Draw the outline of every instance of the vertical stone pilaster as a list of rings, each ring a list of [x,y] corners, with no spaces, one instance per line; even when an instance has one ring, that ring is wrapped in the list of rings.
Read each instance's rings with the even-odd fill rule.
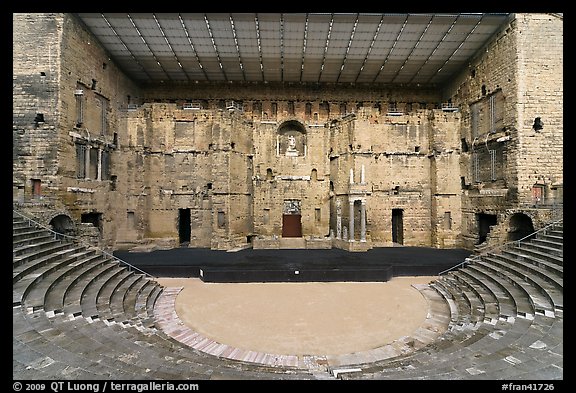
[[[354,202],[352,199],[349,203],[349,239],[350,241],[354,241]]]
[[[336,217],[336,237],[337,239],[341,239],[342,235],[342,212],[340,200],[338,199],[336,203],[336,212],[337,216]]]
[[[361,200],[361,228],[360,241],[365,242],[366,240],[366,200],[362,199],[364,200]]]
[[[97,175],[97,180],[100,181],[102,180],[102,149],[98,148],[98,156]]]

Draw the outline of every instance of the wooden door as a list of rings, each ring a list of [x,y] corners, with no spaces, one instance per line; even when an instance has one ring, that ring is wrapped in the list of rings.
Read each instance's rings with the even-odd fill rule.
[[[302,233],[301,216],[300,214],[283,214],[282,231],[282,237],[302,237]]]

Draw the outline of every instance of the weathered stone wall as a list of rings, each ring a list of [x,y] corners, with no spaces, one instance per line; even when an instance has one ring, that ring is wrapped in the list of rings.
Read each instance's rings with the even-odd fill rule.
[[[478,242],[478,214],[483,213],[506,217],[505,210],[520,206],[531,207],[534,202],[532,188],[536,183],[543,186],[546,202],[558,203],[562,201],[563,175],[563,19],[551,14],[514,14],[510,21],[469,65],[444,91],[445,99],[450,99],[459,106],[462,114],[461,138],[468,151],[462,154],[461,167],[464,195],[462,202],[462,231],[464,246],[470,248]],[[471,106],[488,100],[492,94],[501,94],[496,101],[497,128],[492,131],[480,126],[480,134],[474,137]],[[533,128],[535,117],[540,117],[545,124],[543,129],[537,132]],[[492,166],[489,150],[493,150],[494,162]],[[499,221],[498,225],[508,225]],[[503,239],[497,238],[494,243]]]
[[[161,238],[167,246],[176,246],[181,242],[180,209],[190,209],[190,246],[195,247],[225,249],[246,241],[246,237],[252,233],[251,197],[252,193],[252,125],[236,113],[220,110],[189,111],[170,103],[149,103],[127,113],[127,132],[132,150],[143,152],[135,158],[142,162],[132,166],[135,170],[144,173],[143,177],[133,176],[131,186],[125,189],[130,200],[138,201],[143,190],[146,204],[138,230],[141,235],[131,235],[123,240],[127,243],[136,238],[149,243]]]
[[[230,249],[257,239],[260,244],[278,248],[283,229],[283,216],[290,200],[299,203],[302,235],[312,247],[325,247],[329,235],[344,229],[354,220],[354,240],[361,239],[361,205],[365,206],[367,243],[371,246],[391,246],[394,240],[393,227],[401,220],[402,234],[396,241],[408,246],[461,247],[473,248],[479,240],[479,213],[497,217],[497,225],[488,237],[489,241],[505,239],[509,217],[524,207],[534,209],[533,185],[543,186],[543,203],[561,196],[563,182],[562,89],[562,20],[547,14],[517,14],[450,84],[441,89],[368,85],[219,83],[191,83],[136,86],[118,69],[101,46],[71,14],[14,14],[14,95],[13,166],[14,200],[23,201],[33,195],[33,179],[41,181],[42,204],[51,199],[57,211],[67,211],[77,223],[99,215],[100,236],[109,247],[175,247],[188,242],[190,247]],[[537,116],[545,123],[542,130],[534,130],[532,126]],[[450,101],[457,111],[442,110],[442,103]],[[548,216],[526,211],[540,223]],[[201,108],[186,109],[191,102]]]
[[[341,105],[344,105],[348,113],[355,112],[359,107],[378,106],[385,112],[392,101],[397,104],[398,109],[416,109],[435,108],[441,104],[440,90],[434,88],[412,87],[393,88],[374,84],[354,84],[282,83],[267,83],[263,84],[246,82],[213,83],[209,82],[189,83],[165,83],[161,86],[155,85],[143,87],[141,101],[146,102],[171,102],[179,104],[186,102],[199,101],[206,107],[202,109],[225,109],[226,100],[234,100],[241,103],[244,113],[259,119],[266,113],[268,117],[272,116],[272,103],[277,103],[277,120],[294,115],[306,120],[314,120],[314,113],[318,113],[318,118],[322,121],[342,115]],[[305,115],[306,102],[311,104],[310,116]],[[291,103],[294,108],[294,114],[289,111]]]
[[[545,189],[544,199],[550,201],[557,196],[552,188],[563,185],[563,77],[564,73],[563,60],[564,49],[563,44],[563,20],[548,14],[518,14],[516,24],[517,32],[518,82],[518,151],[516,164],[518,168],[518,194],[520,203],[533,204],[531,189],[536,184],[544,185]],[[536,117],[540,117],[544,125],[542,130],[534,131],[533,126]]]
[[[62,31],[64,22],[64,14],[20,14],[16,13],[12,15],[13,25],[13,193],[14,200],[23,201],[33,199],[32,179],[41,180],[41,194],[36,197],[48,198],[51,192],[58,187],[60,180],[58,173],[58,146],[56,142],[59,137],[59,84],[60,76]]]
[[[137,97],[139,90],[110,60],[108,55],[102,47],[77,19],[69,14],[13,14],[14,43],[13,47],[14,103],[13,159],[14,179],[17,194],[16,199],[30,201],[33,196],[31,179],[41,180],[41,197],[50,201],[58,209],[65,207],[75,221],[81,222],[83,214],[101,214],[100,235],[108,245],[112,245],[117,234],[116,217],[120,210],[126,215],[123,198],[116,194],[113,173],[102,173],[103,167],[97,169],[100,151],[106,151],[112,162],[119,146],[115,144],[122,128],[121,116],[127,105],[127,96]],[[85,176],[80,176],[78,170],[77,143],[90,148],[92,154]],[[78,122],[78,96],[82,99],[82,122]],[[82,96],[76,94],[81,88]]]

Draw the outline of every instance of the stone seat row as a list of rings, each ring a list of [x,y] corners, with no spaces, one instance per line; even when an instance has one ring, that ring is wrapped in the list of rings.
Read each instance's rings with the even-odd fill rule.
[[[187,345],[177,339],[178,331],[167,334],[158,324],[157,302],[164,290],[153,278],[130,269],[111,258],[84,247],[46,235],[46,230],[27,226],[15,215],[13,220],[14,230],[13,295],[14,352],[13,371],[15,378],[101,379],[106,378],[139,379],[226,378],[253,379],[318,379],[318,373],[302,367],[277,367],[215,356]],[[497,252],[487,253],[464,267],[444,275],[420,289],[430,304],[428,321],[410,337],[366,353],[326,357],[327,370],[343,367],[355,371],[333,373],[342,379],[483,379],[522,378],[562,379],[563,369],[562,343],[563,317],[563,227],[558,227],[533,239]]]
[[[282,370],[234,361],[228,361],[196,351],[180,343],[156,328],[153,311],[155,303],[164,288],[152,278],[130,270],[113,259],[64,241],[47,241],[42,229],[36,229],[37,236],[31,236],[32,229],[27,231],[26,246],[14,241],[15,258],[13,278],[13,348],[16,355],[13,359],[14,378],[47,379],[101,379],[108,378],[131,379],[207,379],[216,377],[229,378],[234,375],[244,378],[310,378],[310,373]],[[21,227],[21,220],[14,217],[14,227]],[[38,246],[31,246],[34,238],[38,239]]]
[[[464,267],[441,276],[429,284],[446,300],[450,307],[450,322],[446,331],[433,342],[407,354],[375,362],[348,365],[354,372],[340,374],[339,378],[348,379],[563,379],[563,279],[562,227],[556,227],[537,237],[545,237],[552,232],[555,239],[553,245],[533,239],[519,245],[520,250],[530,249],[531,253],[520,253],[516,246],[496,253],[488,253]],[[553,247],[556,252],[549,252],[548,247]]]

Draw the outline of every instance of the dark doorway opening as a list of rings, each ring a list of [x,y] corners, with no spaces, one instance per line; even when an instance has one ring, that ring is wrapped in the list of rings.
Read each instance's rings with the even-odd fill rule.
[[[497,224],[497,216],[491,214],[477,213],[478,226],[478,230],[479,236],[478,244],[482,244],[486,241],[488,233],[490,232],[490,227]]]
[[[522,239],[534,233],[534,229],[532,221],[530,217],[522,213],[516,213],[511,216],[509,223],[508,241],[514,241]],[[530,237],[525,240],[527,240],[532,237]]]
[[[191,237],[191,213],[189,208],[185,208],[183,209],[179,209],[179,216],[178,220],[179,226],[179,244],[182,246],[186,246],[190,243]]]
[[[75,227],[74,223],[70,217],[60,214],[62,215],[55,216],[49,223],[52,228],[55,232],[69,236],[73,236],[75,233]]]
[[[301,216],[300,214],[283,214],[282,231],[282,237],[302,237],[302,233]]]
[[[41,193],[41,180],[37,179],[31,179],[32,185],[32,198],[40,198],[42,194]]]
[[[98,213],[94,212],[95,213],[85,213],[81,215],[81,223],[89,223],[91,224],[99,230],[100,234],[102,233],[102,213]]]
[[[393,243],[403,244],[403,209],[392,209],[392,239]]]

